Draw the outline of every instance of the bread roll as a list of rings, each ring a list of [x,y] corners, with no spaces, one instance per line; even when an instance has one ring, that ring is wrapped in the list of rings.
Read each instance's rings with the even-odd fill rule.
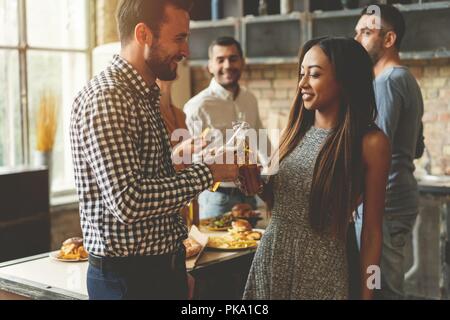
[[[83,239],[78,237],[74,237],[76,238],[71,238],[63,242],[61,249],[60,248],[59,258],[63,259],[72,260],[85,259],[88,257],[88,253],[85,250],[83,244]]]
[[[71,238],[63,242],[63,246],[70,245],[75,245],[78,249],[78,247],[83,245],[83,239],[78,237],[73,237],[75,238]]]
[[[184,240],[183,244],[185,245],[186,251],[186,258],[189,258],[197,256],[200,252],[202,248],[201,244],[198,243],[198,242],[191,238],[187,238],[189,239]]]
[[[252,227],[250,223],[246,220],[241,219],[237,220],[232,223],[233,231],[237,232],[241,232],[252,231]]]

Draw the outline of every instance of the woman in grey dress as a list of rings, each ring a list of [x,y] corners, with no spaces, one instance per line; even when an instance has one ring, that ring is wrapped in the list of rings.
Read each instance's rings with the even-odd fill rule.
[[[351,38],[322,38],[307,42],[303,48],[299,63],[300,75],[297,95],[292,108],[287,127],[281,139],[279,151],[280,163],[278,173],[271,178],[262,195],[272,212],[272,218],[254,258],[243,299],[349,299],[349,279],[346,248],[347,231],[354,210],[360,201],[364,201],[364,216],[360,265],[361,271],[360,299],[371,299],[373,294],[372,287],[366,285],[371,276],[368,272],[370,266],[378,266],[381,252],[381,228],[385,190],[390,160],[390,149],[387,137],[375,126],[376,106],[372,83],[373,79],[372,62],[363,47]]]

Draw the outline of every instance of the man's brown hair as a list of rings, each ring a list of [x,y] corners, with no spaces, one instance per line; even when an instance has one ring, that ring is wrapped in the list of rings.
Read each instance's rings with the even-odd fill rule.
[[[396,47],[399,51],[406,31],[406,25],[405,20],[402,14],[399,9],[391,5],[381,4],[377,4],[380,10],[381,20],[389,26],[395,33],[397,37],[395,44]],[[376,13],[369,10],[370,6],[366,6],[361,12],[361,16],[366,15],[373,15]],[[382,34],[386,32],[385,30],[381,30]]]
[[[160,29],[162,24],[166,19],[165,12],[166,6],[171,5],[179,9],[189,12],[191,9],[193,4],[193,0],[121,0],[120,4],[119,4],[116,17],[117,21],[119,36],[122,45],[125,45],[132,39],[136,25],[140,23],[145,23],[152,32],[155,37],[159,36]]]

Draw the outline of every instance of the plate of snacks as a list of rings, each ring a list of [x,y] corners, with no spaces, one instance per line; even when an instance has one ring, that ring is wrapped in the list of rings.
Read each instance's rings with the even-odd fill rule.
[[[253,229],[251,225],[247,220],[239,219],[232,223],[232,228],[228,230],[228,234],[235,240],[256,241],[260,241],[262,237],[263,236],[264,230],[260,229]]]
[[[52,252],[49,255],[52,259],[63,262],[83,262],[88,260],[88,254],[84,248],[83,243],[83,239],[76,237],[77,238],[72,238],[65,241],[62,245],[60,250]]]
[[[225,214],[214,218],[206,219],[201,221],[201,224],[206,227],[209,231],[226,231],[230,228],[231,228],[233,220],[233,216],[229,214]]]
[[[208,248],[229,251],[246,250],[256,248],[258,245],[257,241],[253,240],[235,240],[229,236],[224,236],[220,237],[210,237],[208,244]]]
[[[252,249],[257,247],[263,235],[264,231],[265,230],[253,229],[250,223],[246,220],[239,220],[232,222],[232,228],[228,230],[228,234],[219,237],[210,237],[208,244],[208,247],[214,249],[231,251]]]

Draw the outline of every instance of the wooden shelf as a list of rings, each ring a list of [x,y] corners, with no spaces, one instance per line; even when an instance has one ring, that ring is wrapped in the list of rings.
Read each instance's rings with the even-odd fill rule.
[[[208,46],[216,38],[224,35],[233,36],[241,42],[243,48],[249,64],[272,64],[296,62],[300,48],[305,41],[313,38],[327,35],[342,36],[353,36],[355,26],[358,20],[361,9],[320,12],[294,12],[288,15],[273,15],[260,17],[250,16],[213,21],[192,22],[191,49],[191,65],[205,65],[208,59]],[[445,58],[450,57],[450,1],[405,5],[397,5],[405,17],[407,25],[407,32],[403,42],[401,56],[406,59],[422,59]]]
[[[191,22],[190,49],[191,64],[204,65],[208,58],[208,49],[211,42],[221,36],[231,36],[240,41],[240,19],[234,18],[229,18],[224,20],[212,21],[205,21]]]
[[[305,37],[303,33],[304,27],[304,21],[300,13],[293,13],[289,15],[277,15],[261,17],[246,17],[242,19],[242,44],[249,62],[267,59],[274,61],[278,60],[282,62],[297,57],[300,45]]]

